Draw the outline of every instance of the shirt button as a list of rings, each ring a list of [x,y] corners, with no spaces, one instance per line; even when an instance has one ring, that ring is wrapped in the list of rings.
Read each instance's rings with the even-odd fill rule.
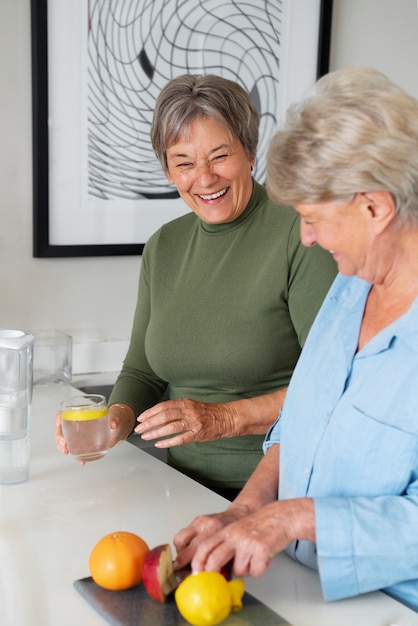
[[[309,466],[305,466],[304,469],[304,471],[305,475],[309,473],[310,469],[310,467]]]
[[[326,421],[328,421],[330,416],[328,412],[326,414],[325,412],[324,419]]]

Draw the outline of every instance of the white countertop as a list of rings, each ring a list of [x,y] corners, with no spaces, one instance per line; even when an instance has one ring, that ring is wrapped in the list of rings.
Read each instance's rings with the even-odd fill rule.
[[[125,441],[100,460],[81,467],[73,460],[58,453],[54,440],[54,416],[61,399],[74,391],[69,386],[35,387],[32,420],[30,476],[28,483],[0,487],[0,625],[6,626],[106,626],[105,622],[73,588],[73,581],[89,575],[88,560],[91,549],[104,534],[119,530],[127,530],[141,535],[150,547],[171,541],[175,532],[189,523],[198,514],[223,510],[227,501]],[[294,562],[285,555],[278,555],[267,573],[258,579],[246,579],[246,589],[296,626],[418,626],[418,614],[379,592],[329,604],[323,601],[317,574]]]

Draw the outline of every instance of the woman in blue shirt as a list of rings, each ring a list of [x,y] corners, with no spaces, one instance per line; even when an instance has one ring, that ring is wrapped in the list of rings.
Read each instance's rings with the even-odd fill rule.
[[[340,272],[315,321],[293,375],[281,415],[266,437],[263,458],[243,490],[224,513],[198,518],[175,536],[178,568],[191,560],[194,571],[217,569],[232,558],[236,576],[263,574],[275,553],[286,549],[295,559],[318,570],[325,599],[332,600],[380,589],[418,610],[418,174],[418,102],[377,71],[367,68],[348,68],[322,77],[306,101],[289,112],[286,127],[273,138],[269,154],[268,189],[274,200],[293,205],[301,218],[301,239],[307,247],[317,243],[335,257]]]

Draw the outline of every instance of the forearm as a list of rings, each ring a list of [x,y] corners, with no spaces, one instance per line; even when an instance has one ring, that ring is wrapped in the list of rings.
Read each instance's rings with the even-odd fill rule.
[[[256,468],[239,494],[228,508],[229,511],[242,510],[249,514],[258,510],[269,503],[277,501],[278,496],[279,476],[280,446],[276,444],[271,446]]]
[[[269,529],[274,532],[278,531],[281,543],[286,536],[284,544],[277,547],[277,551],[281,550],[294,540],[306,540],[315,542],[316,536],[314,503],[311,498],[301,498],[278,501],[280,446],[276,443],[268,451],[238,496],[231,504],[228,509],[232,514],[235,510],[242,515],[245,511],[246,515],[257,514],[263,522],[260,528],[263,532]]]
[[[225,414],[225,423],[228,424],[228,429],[225,435],[230,437],[237,436],[265,434],[277,418],[282,407],[286,395],[287,387],[272,393],[256,397],[233,401],[219,405],[219,410]]]

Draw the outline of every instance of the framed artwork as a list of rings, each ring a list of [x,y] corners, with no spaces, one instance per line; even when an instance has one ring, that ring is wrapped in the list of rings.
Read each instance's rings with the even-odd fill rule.
[[[33,253],[35,257],[62,257],[141,254],[147,239],[164,223],[190,211],[167,180],[152,150],[149,135],[155,101],[161,89],[170,79],[185,73],[217,74],[237,82],[249,92],[260,113],[260,139],[254,176],[259,182],[264,183],[266,153],[270,139],[283,120],[289,104],[301,99],[318,77],[328,71],[332,9],[333,0],[240,0],[43,0],[31,0],[33,121]]]

